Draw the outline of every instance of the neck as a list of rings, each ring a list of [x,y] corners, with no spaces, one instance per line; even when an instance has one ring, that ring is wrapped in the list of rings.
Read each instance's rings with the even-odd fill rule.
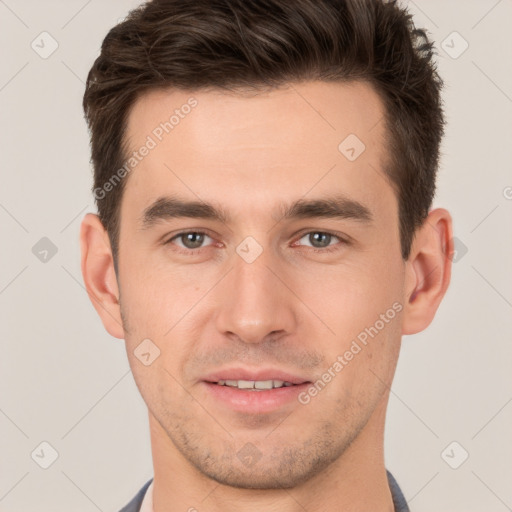
[[[254,512],[264,510],[268,511],[293,512],[332,510],[347,512],[360,512],[370,510],[377,512],[393,512],[394,508],[386,474],[383,451],[385,414],[388,398],[387,394],[376,409],[365,427],[342,456],[313,478],[292,489],[266,489],[260,490],[235,488],[217,483],[201,473],[182,456],[155,418],[149,414],[154,473],[153,490],[153,512],[188,510],[207,510],[211,512]]]

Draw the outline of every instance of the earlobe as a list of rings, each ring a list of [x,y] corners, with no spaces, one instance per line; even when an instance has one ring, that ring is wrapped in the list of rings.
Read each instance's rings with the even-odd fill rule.
[[[417,231],[406,266],[405,293],[405,305],[403,319],[402,334],[412,334],[422,331],[432,322],[439,305],[447,290],[450,280],[453,249],[451,216],[447,210],[439,208],[430,212],[422,227]]]
[[[107,233],[98,216],[89,212],[82,221],[80,233],[81,257],[81,270],[86,289],[93,305],[99,315],[106,330],[113,336],[120,339],[125,337],[121,316],[119,301],[119,290],[115,273],[111,248]]]

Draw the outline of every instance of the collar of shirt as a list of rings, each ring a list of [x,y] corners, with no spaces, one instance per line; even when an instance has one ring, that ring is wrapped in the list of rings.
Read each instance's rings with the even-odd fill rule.
[[[396,481],[391,473],[387,470],[387,475],[388,479],[395,509],[395,512],[409,512],[409,509],[404,497]],[[140,512],[153,512],[153,480],[152,480],[146,491],[141,505]]]
[[[144,497],[143,501],[141,505],[140,512],[153,512],[153,497],[152,493],[153,487],[153,481],[152,481],[147,490],[144,496]]]

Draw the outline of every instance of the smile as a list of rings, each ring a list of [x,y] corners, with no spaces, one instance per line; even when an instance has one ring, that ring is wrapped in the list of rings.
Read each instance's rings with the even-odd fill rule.
[[[279,388],[291,386],[294,386],[294,384],[290,382],[279,380],[219,380],[216,384],[223,386],[228,386],[244,390],[250,390],[259,391],[270,390],[275,388]]]

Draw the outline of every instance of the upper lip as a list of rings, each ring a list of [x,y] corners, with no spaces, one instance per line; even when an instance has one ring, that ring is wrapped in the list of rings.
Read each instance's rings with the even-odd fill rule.
[[[300,384],[310,382],[308,379],[290,373],[282,370],[266,368],[267,369],[250,370],[238,368],[226,368],[228,369],[219,370],[203,377],[202,380],[208,382],[217,382],[221,380],[236,380],[257,381],[278,380],[295,384]]]

